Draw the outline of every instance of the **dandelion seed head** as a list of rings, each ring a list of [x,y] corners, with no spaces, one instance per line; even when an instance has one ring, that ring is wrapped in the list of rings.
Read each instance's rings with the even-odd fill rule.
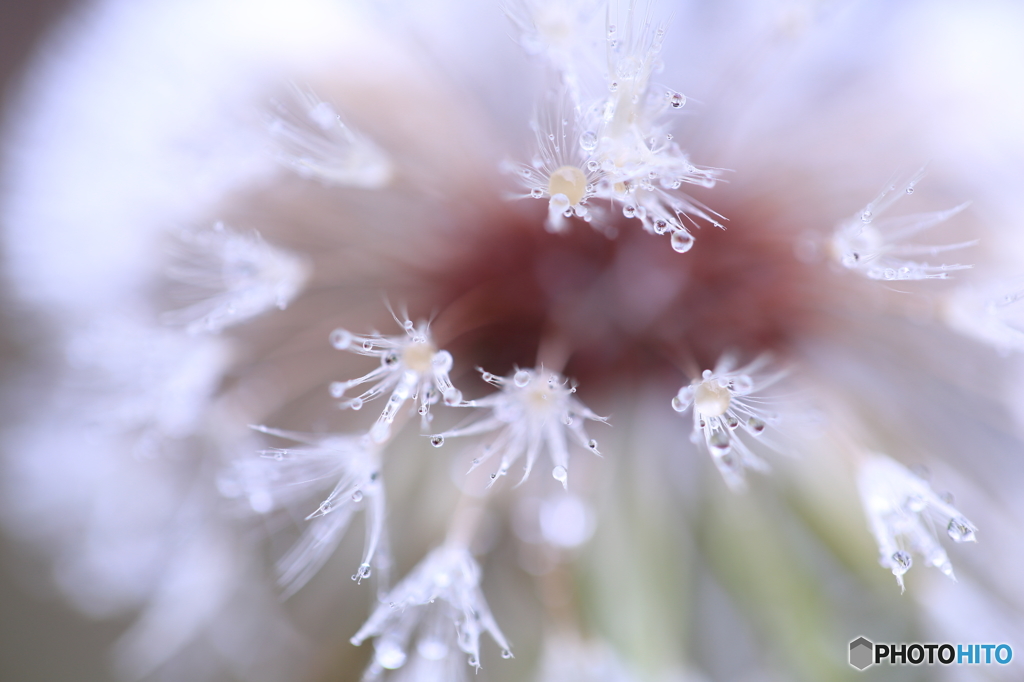
[[[548,453],[552,461],[552,477],[564,486],[568,486],[568,440],[573,440],[580,446],[597,453],[597,443],[588,436],[582,424],[585,420],[605,422],[574,397],[575,387],[559,373],[542,369],[519,369],[510,377],[491,376],[491,382],[501,390],[490,396],[473,401],[473,408],[491,412],[468,425],[439,434],[442,439],[472,436],[493,432],[497,434],[481,455],[473,460],[472,470],[496,455],[500,461],[498,471],[491,475],[492,483],[507,474],[511,466],[523,456],[526,460],[522,482],[528,478],[542,449]]]
[[[417,325],[407,318],[401,323],[406,334],[387,337],[378,334],[359,336],[342,329],[333,330],[330,336],[331,344],[337,349],[379,358],[380,367],[356,379],[332,382],[330,390],[333,397],[342,398],[348,389],[369,382],[371,387],[359,395],[342,401],[340,407],[359,411],[365,403],[391,391],[390,395],[380,416],[369,432],[370,436],[375,442],[382,443],[390,438],[392,424],[404,404],[412,399],[424,427],[432,420],[431,408],[440,398],[447,406],[458,405],[463,402],[462,392],[452,385],[449,374],[453,366],[453,358],[448,351],[438,350],[433,342],[426,321]]]
[[[831,244],[832,255],[844,268],[858,272],[869,279],[880,280],[908,280],[947,279],[953,271],[968,269],[971,265],[951,264],[936,265],[911,259],[916,256],[933,256],[975,245],[975,240],[939,245],[910,244],[904,241],[949,219],[967,208],[965,204],[946,210],[879,220],[880,216],[902,196],[913,193],[913,187],[924,175],[923,169],[902,185],[894,184],[880,193],[859,215],[849,219],[835,231]]]
[[[927,482],[893,459],[881,454],[869,455],[861,466],[858,476],[858,486],[871,531],[879,547],[881,565],[891,570],[904,591],[904,575],[912,566],[911,552],[920,556],[926,564],[937,568],[946,575],[953,579],[952,566],[945,551],[935,537],[934,525],[939,525],[951,539],[958,543],[975,541],[976,528],[960,511],[933,491]]]
[[[373,189],[383,187],[391,181],[393,170],[391,161],[381,149],[365,136],[345,125],[340,116],[330,104],[321,100],[311,91],[294,87],[291,95],[276,102],[276,110],[268,123],[268,129],[278,148],[276,154],[280,162],[302,176],[316,179],[327,185],[360,187]]]
[[[744,470],[749,469],[768,471],[768,465],[752,451],[739,435],[740,431],[759,439],[764,432],[767,420],[774,420],[774,416],[766,411],[763,400],[754,395],[774,384],[783,376],[781,372],[769,373],[763,372],[771,360],[765,355],[744,366],[737,367],[734,356],[726,355],[716,365],[715,370],[704,370],[699,378],[680,388],[671,401],[671,408],[677,412],[685,412],[692,407],[694,424],[691,440],[704,443],[727,484],[736,491],[744,488]]]
[[[375,638],[375,660],[383,669],[401,668],[407,662],[411,636],[418,630],[421,634],[416,649],[425,641],[426,657],[449,655],[449,646],[437,635],[441,632],[450,633],[454,624],[457,648],[469,655],[469,665],[480,669],[480,636],[486,632],[505,651],[510,651],[510,646],[493,617],[480,589],[481,569],[465,548],[456,545],[439,547],[431,552],[392,590],[381,598],[381,602],[351,640],[357,646],[371,637]]]
[[[789,33],[747,33],[761,13],[686,6],[676,20],[684,37],[706,14],[741,26],[737,34],[669,40],[652,3],[619,3],[607,14],[604,2],[509,0],[517,40],[555,69],[553,88],[565,102],[554,104],[539,92],[537,148],[512,180],[497,174],[498,159],[525,146],[515,133],[528,122],[514,119],[515,106],[494,107],[486,96],[466,101],[464,88],[474,77],[502,85],[502,105],[532,81],[492,57],[490,34],[467,18],[476,7],[431,5],[425,13],[442,20],[425,28],[385,11],[385,30],[358,35],[374,20],[355,16],[321,30],[341,48],[276,67],[280,47],[264,50],[267,38],[287,34],[287,44],[307,44],[289,22],[247,36],[259,75],[229,65],[235,63],[189,46],[188,59],[201,66],[182,81],[225,70],[206,87],[222,91],[171,128],[150,160],[115,154],[109,168],[137,168],[143,185],[179,175],[197,175],[174,200],[134,202],[124,211],[131,236],[165,223],[168,207],[205,221],[224,217],[282,253],[249,255],[241,248],[218,255],[204,273],[216,286],[174,324],[204,332],[227,332],[217,339],[169,330],[185,347],[227,349],[211,361],[160,347],[157,366],[171,368],[169,382],[131,376],[135,364],[120,357],[66,370],[54,362],[56,418],[35,420],[37,432],[66,428],[61,402],[76,403],[73,414],[94,421],[114,435],[101,441],[103,471],[62,488],[48,450],[99,451],[78,422],[66,426],[69,443],[35,445],[31,458],[12,447],[18,467],[35,467],[58,493],[18,503],[72,540],[54,548],[54,554],[88,555],[110,585],[128,554],[92,548],[105,527],[67,513],[68,503],[117,518],[111,534],[119,544],[168,546],[196,567],[139,583],[160,608],[146,611],[147,649],[158,665],[207,636],[241,679],[256,666],[236,636],[238,622],[285,623],[286,617],[250,599],[260,557],[204,494],[213,485],[195,474],[225,452],[251,462],[216,482],[221,493],[258,515],[258,525],[274,532],[288,511],[302,538],[276,567],[286,592],[308,580],[362,514],[367,542],[384,543],[384,511],[405,542],[403,560],[433,533],[439,536],[447,522],[430,511],[445,508],[450,490],[430,478],[438,460],[457,450],[445,438],[479,438],[470,444],[494,481],[544,463],[530,488],[549,491],[539,523],[543,551],[568,557],[601,520],[594,556],[570,559],[613,575],[612,590],[598,586],[585,596],[590,611],[648,623],[644,652],[670,651],[658,639],[678,641],[676,602],[646,568],[663,557],[684,555],[717,573],[716,562],[703,562],[705,543],[689,543],[685,526],[657,536],[663,508],[693,509],[662,488],[679,456],[668,448],[647,448],[648,429],[635,428],[628,413],[605,462],[600,515],[583,502],[593,482],[571,470],[574,447],[599,453],[597,441],[582,429],[601,419],[582,403],[638,414],[692,413],[693,428],[682,426],[732,487],[741,488],[746,470],[760,467],[760,443],[768,443],[791,414],[776,415],[774,397],[764,393],[772,372],[720,362],[724,351],[757,359],[765,350],[786,363],[840,358],[851,326],[866,330],[863,336],[882,346],[877,328],[893,320],[850,294],[813,259],[793,260],[794,234],[831,229],[837,219],[823,168],[855,185],[887,160],[865,144],[864,156],[875,168],[860,168],[842,147],[811,142],[849,137],[836,129],[835,111],[860,112],[846,103],[883,107],[885,92],[846,91],[862,72],[823,93],[812,84],[760,78],[781,63],[777,56],[828,58],[809,63],[854,65],[841,49],[818,51],[831,40],[796,41]],[[481,589],[480,565],[458,541],[431,553],[395,589],[388,589],[380,563],[387,549],[368,547],[341,578],[369,582],[383,598],[356,639],[376,638],[367,679],[463,679],[468,663],[481,664],[478,638],[489,630],[507,658],[512,656],[496,627],[492,629]],[[26,300],[56,278],[50,289],[76,314],[51,310],[56,329],[74,342],[79,321],[97,319],[98,311],[129,310],[144,326],[167,310],[148,293],[166,284],[140,259],[96,258],[102,248],[59,259],[47,240],[12,249],[13,280]],[[941,278],[960,266],[943,264],[931,256],[957,246],[910,246],[900,230],[920,229],[939,214],[925,214],[901,223],[886,213],[888,198],[915,192],[914,182],[895,188],[844,223],[831,244],[838,263],[869,279]],[[173,122],[196,98],[169,86],[170,102],[89,79],[90,60],[75,59],[78,89],[61,85],[55,107],[114,148],[148,121]],[[200,120],[216,133],[233,133],[231,117],[220,111],[266,108],[267,73],[307,76],[317,67],[331,91],[324,101],[304,89],[266,128],[254,123],[257,153],[269,142],[282,168],[220,181],[211,135],[193,134]],[[881,495],[888,503],[869,508],[895,542],[879,555],[900,581],[915,561],[952,572],[912,520],[954,542],[975,540],[976,528],[926,496]],[[61,196],[89,217],[73,228],[53,228],[46,209],[13,218],[26,234],[51,233],[51,242],[77,244],[81,233],[98,244],[113,243],[98,204],[120,204],[89,185],[64,182],[56,173],[38,195]],[[189,455],[150,470],[143,486],[120,473],[132,467],[119,444],[155,418],[166,418],[158,397],[182,403],[176,428],[148,429],[162,447]],[[348,436],[312,437],[255,453],[237,431],[248,422],[331,430],[341,421]],[[72,390],[84,376],[100,375],[140,419],[118,420]],[[85,293],[71,291],[84,279],[32,275],[59,272],[61,264],[102,263],[79,272],[133,272],[138,278],[95,277],[104,284]],[[379,294],[432,314],[431,326],[399,316],[397,335],[384,327]],[[733,42],[757,48],[765,66],[741,59],[727,81],[702,82],[698,71],[716,75]],[[750,562],[763,580],[810,575],[803,549],[779,559],[778,571]],[[237,11],[246,32],[263,12],[247,7],[222,14],[211,10],[214,42],[234,39],[229,26],[215,23]],[[458,373],[480,364],[488,393],[467,402],[450,377],[466,388]],[[545,608],[550,595],[561,610],[572,584],[557,584],[577,567],[545,576]],[[600,657],[581,645],[581,659],[601,659],[605,677],[627,678],[613,650]],[[138,514],[127,504],[151,489],[172,500],[162,518],[143,500]],[[862,404],[880,404],[891,385],[923,374],[890,372]],[[677,366],[713,367],[682,387],[668,405]],[[187,172],[168,173],[178,148],[202,150]],[[397,501],[385,506],[381,459],[388,458],[389,483],[405,487]],[[164,540],[191,535],[203,523],[203,553]],[[125,137],[124,116],[103,128],[91,122],[108,115],[113,100],[133,123]],[[657,83],[665,64],[685,64],[686,81]],[[508,544],[488,557],[498,580],[505,580]],[[117,525],[151,513],[145,529],[126,538]],[[67,157],[92,171],[98,167],[95,149]],[[90,94],[105,114],[63,105]],[[489,499],[497,516],[505,499],[524,494],[508,487]],[[138,41],[126,46],[142,57],[153,47],[175,41]],[[65,148],[70,140],[47,118],[41,127]],[[561,679],[575,673],[571,665],[542,673],[542,679]],[[419,414],[423,433],[416,438],[404,417]],[[614,633],[617,628],[586,620],[585,631]],[[986,376],[969,385],[995,399]],[[864,349],[851,350],[851,365],[873,359]],[[697,163],[718,163],[737,170],[721,185],[724,171]],[[282,9],[281,19],[309,10],[303,3]],[[230,149],[246,147],[244,136],[224,135]],[[379,415],[354,412],[380,397]],[[518,183],[524,200],[506,203],[503,198]],[[749,677],[754,671],[709,672],[722,677]],[[324,383],[346,411],[331,410]],[[328,608],[316,586],[307,602]],[[264,678],[287,679],[296,675],[258,671]],[[498,583],[517,598],[518,581]],[[10,522],[11,529],[34,529],[34,523]],[[885,65],[904,63],[879,50]],[[486,44],[487,60],[468,50]],[[436,412],[446,427],[428,429]],[[831,590],[835,581],[823,579],[813,587]],[[566,485],[573,474],[572,496],[550,480]],[[79,580],[79,593],[91,591],[91,580]],[[930,338],[922,358],[942,341]],[[315,286],[305,287],[315,264]],[[365,363],[358,373],[339,369]],[[157,106],[140,108],[135,103],[152,100]],[[176,115],[160,118],[151,115],[166,110]]]
[[[310,265],[306,259],[285,249],[268,244],[258,233],[246,234],[218,223],[210,230],[181,232],[177,235],[180,245],[176,259],[168,273],[171,280],[182,289],[178,294],[196,301],[183,308],[165,313],[162,318],[170,324],[183,325],[189,334],[218,333],[227,328],[240,324],[274,309],[285,309],[294,298],[300,294],[310,278]]]

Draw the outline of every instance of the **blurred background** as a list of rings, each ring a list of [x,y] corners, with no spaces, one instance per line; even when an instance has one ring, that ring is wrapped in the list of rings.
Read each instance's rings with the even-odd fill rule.
[[[100,623],[84,617],[55,594],[46,575],[46,561],[40,557],[33,557],[23,544],[13,543],[7,533],[0,533],[0,675],[4,680],[69,680],[78,678],[92,680],[109,679],[108,648],[124,623]],[[41,0],[37,2],[4,2],[0,7],[0,100],[5,112],[13,93],[23,85],[23,70],[49,29],[78,3],[66,0]],[[6,289],[4,287],[0,307],[0,381],[9,378],[12,370],[30,351],[8,333],[18,322],[17,316],[10,314]]]

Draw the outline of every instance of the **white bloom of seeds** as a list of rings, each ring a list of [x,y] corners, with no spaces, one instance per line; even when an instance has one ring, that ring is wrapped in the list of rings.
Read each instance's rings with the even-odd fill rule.
[[[912,565],[911,552],[920,555],[927,564],[939,568],[945,575],[955,579],[948,556],[936,539],[934,529],[935,523],[941,525],[955,542],[975,542],[976,527],[951,504],[934,492],[927,482],[887,456],[875,453],[861,465],[858,477],[858,486],[863,506],[880,551],[879,561],[882,566],[890,569],[901,587],[901,591],[905,589],[903,576]]]
[[[427,323],[421,321],[417,327],[407,318],[400,321],[407,334],[389,337],[375,333],[366,336],[354,335],[343,329],[335,329],[330,336],[331,343],[337,349],[379,358],[382,366],[361,377],[346,381],[332,382],[330,389],[334,398],[342,398],[349,388],[371,382],[372,386],[359,396],[342,401],[340,407],[358,410],[367,402],[390,390],[391,394],[385,407],[369,434],[378,444],[390,438],[391,426],[397,413],[408,400],[418,401],[424,429],[432,418],[429,408],[441,398],[448,406],[464,405],[461,391],[452,385],[449,375],[453,362],[451,354],[444,350],[438,350],[432,340]]]
[[[230,496],[244,495],[253,512],[262,513],[308,503],[312,489],[333,485],[329,493],[306,518],[309,523],[299,540],[277,563],[278,576],[286,597],[295,593],[324,565],[344,535],[354,514],[361,509],[365,510],[366,536],[362,562],[352,579],[358,581],[371,576],[371,564],[386,569],[389,563],[384,535],[385,497],[380,472],[380,452],[367,436],[305,434],[274,429],[264,426],[253,426],[260,432],[305,444],[305,447],[271,449],[262,452],[263,457],[236,461],[233,470],[221,478],[221,491]]]
[[[469,655],[468,664],[480,669],[479,639],[482,633],[487,632],[500,647],[504,658],[512,658],[509,645],[490,612],[480,588],[481,572],[479,565],[464,547],[447,545],[435,549],[392,590],[384,596],[367,621],[350,640],[356,647],[370,637],[375,637],[375,657],[363,679],[373,679],[385,669],[398,669],[407,662],[410,641],[414,633],[418,633],[417,653],[421,656],[438,660],[453,654],[445,638],[438,637],[445,621],[455,623],[457,648]]]
[[[393,174],[392,163],[386,154],[368,138],[346,126],[339,115],[331,105],[321,100],[310,91],[294,87],[291,100],[275,101],[276,115],[269,121],[269,132],[278,145],[277,158],[303,177],[312,178],[328,185],[377,189],[385,186],[391,181]]]
[[[564,232],[568,227],[566,219],[575,216],[589,222],[591,217],[585,204],[593,195],[598,163],[591,155],[597,140],[593,131],[581,131],[578,124],[578,112],[574,110],[563,95],[549,95],[531,124],[536,135],[538,151],[531,165],[522,165],[516,169],[531,197],[548,200],[548,216],[544,226],[550,232]]]
[[[224,329],[247,321],[273,309],[284,309],[304,289],[310,274],[310,266],[305,259],[284,249],[270,245],[257,233],[243,234],[217,223],[211,231],[183,232],[178,235],[184,248],[177,263],[170,268],[168,276],[193,290],[202,299],[184,308],[165,314],[164,321],[184,325],[189,334],[218,333]]]
[[[908,259],[919,256],[931,256],[975,245],[977,240],[941,245],[908,244],[903,241],[947,220],[965,209],[970,204],[966,203],[946,210],[878,220],[901,197],[913,193],[916,185],[925,176],[922,168],[905,184],[892,184],[882,192],[857,215],[840,225],[834,233],[831,244],[832,257],[842,266],[875,280],[904,280],[947,279],[951,271],[970,269],[972,265],[950,264],[933,265]]]
[[[565,218],[580,217],[611,238],[615,230],[599,211],[584,206],[588,199],[599,199],[611,206],[621,205],[624,216],[638,219],[647,233],[671,236],[671,247],[678,252],[688,252],[695,241],[688,227],[697,227],[696,218],[722,228],[722,217],[677,190],[685,183],[713,187],[719,171],[695,167],[661,121],[666,114],[685,105],[684,95],[651,82],[651,76],[663,68],[659,56],[665,32],[664,25],[654,25],[646,14],[637,26],[634,3],[629,4],[624,26],[606,25],[606,60],[594,59],[588,77],[573,77],[567,88],[572,103],[544,103],[534,125],[540,147],[532,165],[520,169],[532,197],[549,199],[548,230],[566,230]],[[577,86],[582,82],[601,83],[590,95],[581,95]]]
[[[736,368],[735,358],[727,355],[720,359],[714,370],[704,370],[701,377],[682,387],[671,402],[672,408],[681,413],[693,408],[694,429],[690,440],[698,444],[702,439],[728,486],[738,492],[745,488],[744,471],[749,468],[764,472],[769,470],[768,464],[751,451],[739,435],[740,431],[755,437],[761,437],[767,426],[778,418],[765,409],[766,398],[756,395],[783,377],[783,372],[762,376],[761,371],[770,361],[769,356],[763,355],[747,365]]]
[[[482,455],[473,461],[470,472],[495,455],[500,457],[499,469],[491,476],[491,486],[500,477],[507,475],[510,468],[524,454],[526,462],[521,484],[528,478],[542,450],[546,449],[553,463],[552,476],[566,488],[568,479],[568,440],[570,436],[583,447],[599,455],[597,441],[588,437],[583,425],[585,420],[607,423],[607,418],[598,416],[573,396],[576,389],[561,374],[541,369],[519,369],[506,379],[483,371],[483,379],[500,389],[497,393],[469,403],[471,407],[491,409],[491,414],[465,427],[454,429],[434,436],[431,441],[438,446],[447,438],[462,437],[497,431],[497,436],[485,447]]]

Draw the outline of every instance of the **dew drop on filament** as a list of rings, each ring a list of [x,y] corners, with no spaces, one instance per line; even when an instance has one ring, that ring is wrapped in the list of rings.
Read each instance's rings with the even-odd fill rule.
[[[377,641],[375,657],[378,664],[385,669],[396,669],[401,667],[405,662],[406,658],[406,654],[398,643],[387,639],[383,639]]]
[[[966,520],[960,517],[950,519],[947,527],[947,531],[950,538],[957,542],[968,542],[976,540],[974,530]]]
[[[672,233],[671,238],[671,245],[674,250],[679,253],[684,253],[689,251],[693,246],[695,239],[688,231],[680,229]]]
[[[901,575],[907,572],[912,565],[912,557],[906,552],[901,550],[894,553],[891,558],[892,560],[892,566],[891,568],[894,574]]]

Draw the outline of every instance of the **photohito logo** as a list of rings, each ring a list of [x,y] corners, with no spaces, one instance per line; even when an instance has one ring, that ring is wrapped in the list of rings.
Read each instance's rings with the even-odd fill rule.
[[[939,664],[946,665],[984,665],[993,664],[1006,665],[1012,660],[1013,652],[1009,644],[974,644],[926,643],[876,644],[862,636],[849,643],[849,664],[860,671],[876,664],[901,665]]]

